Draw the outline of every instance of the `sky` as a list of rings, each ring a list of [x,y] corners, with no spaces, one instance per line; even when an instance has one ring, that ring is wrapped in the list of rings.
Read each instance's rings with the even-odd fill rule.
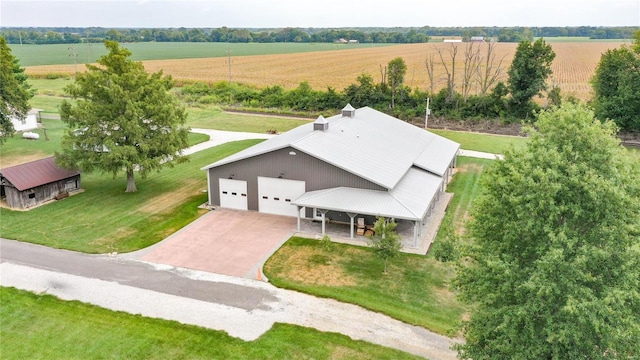
[[[0,0],[0,27],[101,27],[170,28],[175,27],[198,28],[215,28],[225,26],[232,28],[280,28],[285,27],[318,28],[367,27],[417,27],[426,26],[439,27],[458,26],[462,27],[479,26],[640,26],[640,0],[405,0],[192,0],[178,1],[174,0],[46,1],[16,0]]]

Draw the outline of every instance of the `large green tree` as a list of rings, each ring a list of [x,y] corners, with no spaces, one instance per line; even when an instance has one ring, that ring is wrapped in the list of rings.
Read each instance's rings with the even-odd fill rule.
[[[610,118],[624,131],[640,131],[640,31],[637,31],[634,46],[624,46],[620,48],[609,50],[603,53],[592,80],[592,84],[594,91],[594,98],[593,105],[596,115],[600,118]]]
[[[388,83],[391,90],[391,107],[394,108],[396,96],[402,87],[404,83],[404,79],[406,74],[407,68],[406,64],[403,58],[398,57],[388,62],[388,71],[387,73]]]
[[[5,38],[0,36],[0,146],[6,138],[12,136],[15,130],[11,121],[12,118],[17,119],[24,119],[30,109],[29,102],[33,94],[27,81],[27,77],[24,73],[24,69],[20,67],[18,59],[13,56]]]
[[[99,66],[87,65],[87,71],[76,75],[75,82],[64,89],[75,101],[75,105],[65,100],[61,106],[61,119],[69,125],[62,142],[63,152],[57,155],[57,161],[66,167],[75,168],[88,172],[96,170],[116,175],[124,170],[127,177],[126,193],[137,191],[134,176],[136,171],[144,178],[150,171],[158,170],[163,166],[187,160],[180,153],[187,145],[188,130],[185,126],[186,114],[184,109],[169,91],[173,86],[171,78],[160,73],[148,74],[141,63],[130,60],[130,51],[119,47],[118,42],[104,41],[109,53],[98,60]]]
[[[474,304],[470,319],[463,328],[466,342],[458,348],[461,358],[484,359],[577,359],[632,358],[640,353],[640,219],[640,167],[615,138],[616,124],[596,120],[592,111],[579,105],[567,104],[558,108],[541,112],[525,149],[507,151],[504,160],[496,162],[483,177],[485,190],[474,206],[473,219],[469,227],[470,244],[456,280],[462,299]]]
[[[550,45],[546,44],[544,40],[541,38],[533,42],[527,40],[521,41],[518,46],[508,73],[508,84],[512,99],[511,100],[512,104],[519,115],[526,115],[530,107],[530,102],[533,97],[537,95],[541,95],[542,91],[546,89],[546,80],[552,73],[551,65],[555,56],[555,54]]]

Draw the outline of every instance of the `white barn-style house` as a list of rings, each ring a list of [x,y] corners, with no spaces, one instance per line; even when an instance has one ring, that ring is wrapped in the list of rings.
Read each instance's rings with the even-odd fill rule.
[[[202,168],[208,175],[209,205],[296,217],[299,231],[301,219],[321,220],[323,235],[325,219],[350,224],[350,237],[354,237],[355,218],[366,217],[370,224],[378,216],[412,222],[414,242],[421,236],[422,227],[444,191],[455,166],[459,144],[368,107],[356,109],[347,104],[341,114],[327,118],[320,117],[313,123],[305,124]]]

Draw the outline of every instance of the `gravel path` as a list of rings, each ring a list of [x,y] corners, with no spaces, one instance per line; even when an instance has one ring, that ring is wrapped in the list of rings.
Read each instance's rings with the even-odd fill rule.
[[[223,331],[245,340],[255,340],[276,322],[295,324],[325,331],[341,333],[356,339],[363,340],[433,359],[455,359],[455,353],[449,349],[454,340],[353,305],[278,288],[263,282],[147,263],[103,255],[89,255],[2,239],[0,243],[0,284],[38,293],[48,293],[66,300],[76,300],[110,309],[157,318],[161,318]]]
[[[183,151],[183,155],[189,155],[202,150],[229,142],[234,141],[250,139],[267,139],[277,135],[262,133],[257,133],[239,132],[215,130],[210,129],[192,128],[191,132],[209,135],[210,140],[195,145],[188,148]]]

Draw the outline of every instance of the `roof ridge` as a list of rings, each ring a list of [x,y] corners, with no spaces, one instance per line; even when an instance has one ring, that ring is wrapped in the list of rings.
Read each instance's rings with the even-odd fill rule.
[[[391,191],[388,191],[390,197],[392,198],[405,209],[410,213],[416,217],[421,217],[416,214],[411,210],[401,201],[392,193],[392,189]]]

